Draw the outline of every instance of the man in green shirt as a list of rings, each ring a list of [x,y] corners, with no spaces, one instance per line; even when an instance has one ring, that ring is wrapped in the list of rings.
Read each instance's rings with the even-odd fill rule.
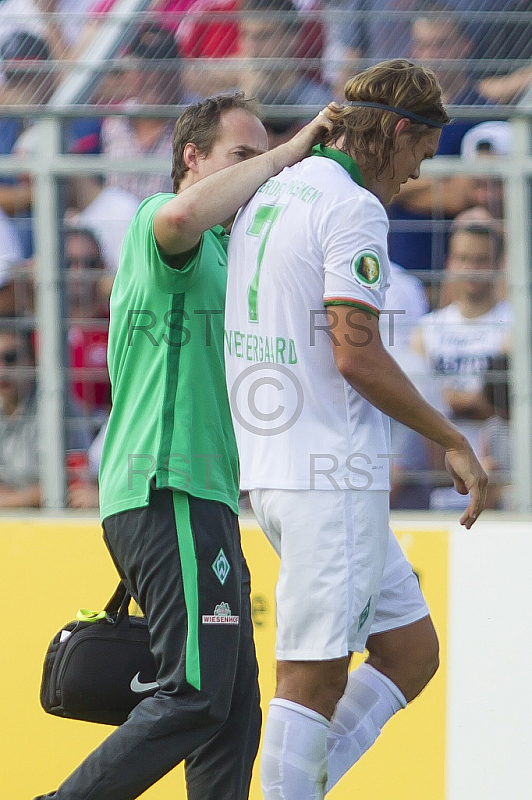
[[[242,95],[211,98],[188,108],[177,121],[173,137],[173,194],[159,194],[143,201],[127,232],[112,293],[108,356],[113,404],[102,455],[100,475],[101,514],[105,541],[121,576],[146,616],[158,669],[158,690],[139,704],[126,722],[102,743],[56,791],[40,800],[132,800],[185,758],[188,796],[197,800],[246,800],[260,733],[260,708],[249,599],[249,574],[241,552],[238,525],[238,461],[225,384],[223,342],[227,238],[221,223],[226,223],[266,179],[307,155],[329,125],[327,114],[321,114],[290,141],[267,153],[266,131]],[[134,690],[144,690],[136,680]]]

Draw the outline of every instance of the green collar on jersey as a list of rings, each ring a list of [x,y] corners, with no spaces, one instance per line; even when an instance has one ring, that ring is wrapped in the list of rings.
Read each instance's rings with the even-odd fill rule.
[[[355,182],[364,188],[364,181],[358,165],[352,158],[345,153],[339,150],[327,147],[321,144],[312,147],[311,155],[316,156],[320,156],[334,160],[342,166],[348,173],[354,182]]]

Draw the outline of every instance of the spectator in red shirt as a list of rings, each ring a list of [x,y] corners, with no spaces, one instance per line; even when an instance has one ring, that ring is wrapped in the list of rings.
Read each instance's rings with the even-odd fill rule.
[[[237,58],[242,55],[240,32],[240,14],[243,4],[242,0],[154,0],[147,9],[151,16],[155,15],[158,23],[175,34],[182,56],[187,59],[214,59]],[[232,64],[215,63],[211,66],[188,62],[184,67],[184,83],[189,91],[202,97],[226,90],[232,90],[239,85],[240,69]],[[296,57],[320,59],[325,45],[324,27],[321,20],[311,17],[306,21],[303,16],[298,42]],[[100,21],[116,5],[116,0],[97,0],[91,10],[93,18],[87,25],[82,44],[75,49],[77,55],[83,48],[97,33]],[[319,0],[296,0],[295,7],[302,12],[312,12],[320,9]],[[312,77],[319,77],[319,70],[312,70]]]
[[[68,329],[69,363],[73,373],[71,388],[74,398],[81,402],[87,411],[100,417],[107,412],[110,406],[110,386],[106,361],[108,329],[108,311],[99,294],[99,284],[104,272],[104,265],[98,240],[91,231],[82,229],[67,230],[65,237],[65,260],[68,313],[69,320]]]
[[[37,399],[35,381],[35,336],[31,330],[18,330],[4,323],[0,328],[0,508],[40,507],[41,503],[40,472],[39,465],[42,453],[39,438],[39,429],[37,415]],[[65,405],[66,425],[66,445],[68,450],[82,453],[87,451],[90,443],[89,431],[83,414],[75,402],[69,399]]]

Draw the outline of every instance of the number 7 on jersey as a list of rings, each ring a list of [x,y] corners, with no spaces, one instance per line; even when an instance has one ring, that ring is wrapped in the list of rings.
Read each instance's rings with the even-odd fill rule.
[[[265,249],[268,237],[274,224],[283,208],[281,205],[272,206],[268,205],[259,205],[256,211],[253,220],[246,233],[251,236],[262,237],[258,251],[256,268],[251,280],[248,291],[248,318],[250,322],[258,322],[258,289],[260,273]]]

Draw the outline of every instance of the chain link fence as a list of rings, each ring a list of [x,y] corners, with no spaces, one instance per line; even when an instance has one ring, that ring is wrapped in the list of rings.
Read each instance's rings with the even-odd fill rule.
[[[123,234],[141,199],[158,191],[170,191],[171,131],[182,106],[219,92],[243,91],[259,100],[271,146],[286,140],[330,99],[342,100],[345,81],[356,72],[387,57],[408,57],[431,66],[438,76],[453,120],[442,139],[438,158],[424,167],[422,179],[389,206],[391,258],[402,268],[394,287],[404,282],[406,294],[391,294],[389,311],[396,321],[394,354],[427,396],[462,423],[473,422],[467,435],[480,436],[494,481],[493,507],[532,511],[531,423],[529,182],[530,174],[528,115],[532,107],[532,3],[524,0],[458,0],[433,4],[408,0],[173,0],[99,0],[2,0],[0,6],[0,392],[4,410],[0,423],[0,505],[96,507],[98,454],[111,399],[105,359],[109,298]],[[423,314],[440,311],[457,302],[450,253],[472,235],[476,254],[488,242],[483,278],[493,286],[491,316],[468,328],[468,347],[460,349],[461,324],[431,317],[433,328],[449,331],[444,353],[435,346],[426,322],[423,358],[409,349]],[[394,504],[399,508],[451,508],[455,502],[438,458],[421,442],[395,430]],[[476,405],[468,410],[451,403],[451,391],[476,393]],[[472,352],[474,338],[493,344]]]

